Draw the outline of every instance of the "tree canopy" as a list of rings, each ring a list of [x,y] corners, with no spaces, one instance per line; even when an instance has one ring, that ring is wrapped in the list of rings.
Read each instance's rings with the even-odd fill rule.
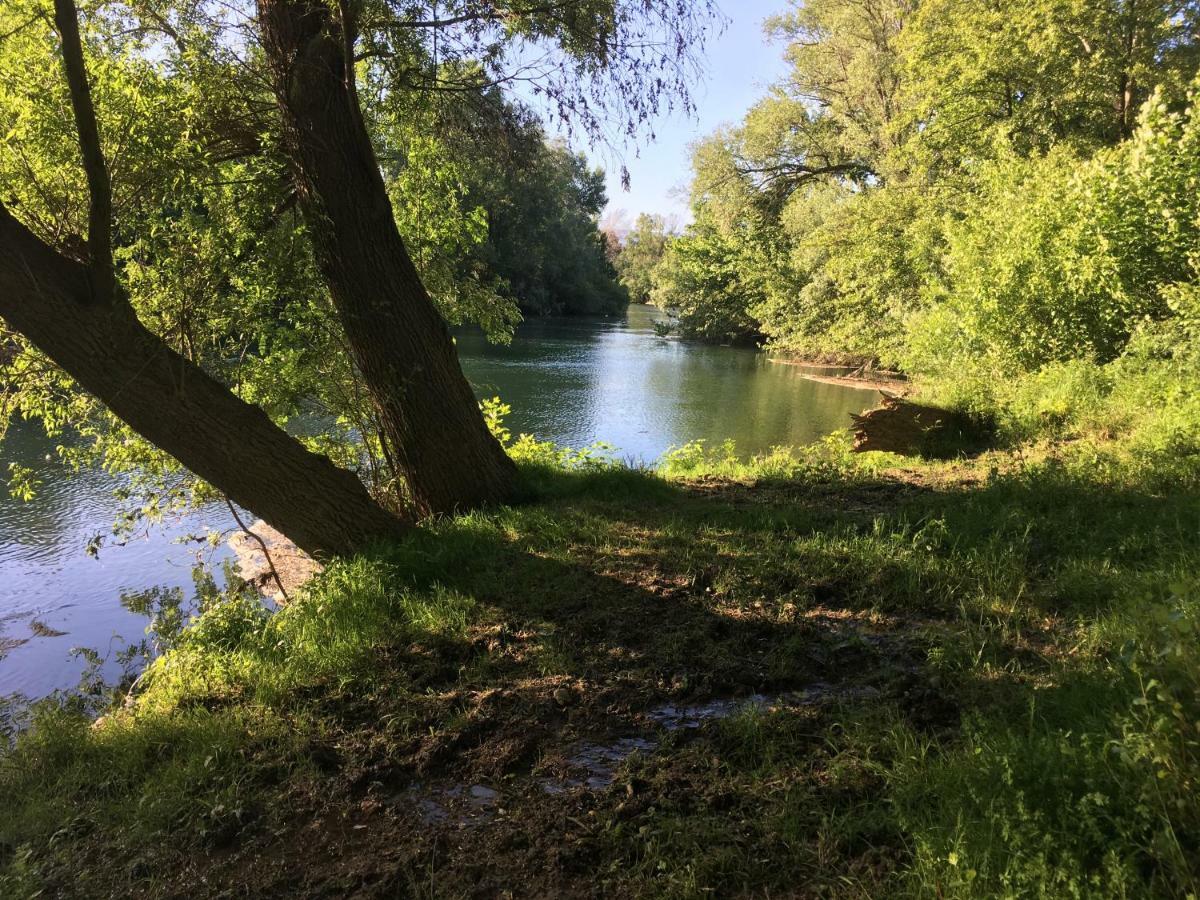
[[[62,68],[44,64],[61,39],[39,0],[18,0],[0,9],[0,125],[6,136],[0,155],[0,197],[19,226],[67,258],[87,259],[109,225],[113,276],[136,318],[165,346],[280,422],[315,407],[328,423],[304,442],[364,477],[375,495],[392,504],[405,502],[397,471],[397,437],[387,438],[386,395],[364,368],[321,254],[296,138],[297,120],[280,115],[277,47],[263,45],[263,22],[292,4],[91,0],[79,8],[83,70],[94,101],[96,146],[112,189],[99,195],[88,182],[96,167],[80,166],[78,130]],[[422,284],[447,323],[478,322],[494,339],[505,340],[522,313],[617,311],[625,301],[595,222],[604,201],[602,177],[582,157],[546,139],[533,111],[510,98],[505,85],[520,80],[545,114],[566,130],[618,148],[652,117],[678,104],[687,108],[695,55],[713,20],[709,4],[648,5],[620,0],[502,8],[490,3],[348,2],[331,6],[327,20],[344,36],[353,67],[350,98],[368,130],[397,228]],[[16,414],[40,418],[53,433],[69,426],[91,440],[85,453],[138,478],[134,516],[152,516],[209,488],[178,473],[175,460],[73,379],[10,321],[4,332],[0,420]],[[88,212],[103,195],[109,198],[103,217]]]
[[[1200,168],[1193,156],[1200,10],[1193,1],[1109,4],[935,0],[921,4],[819,0],[798,5],[769,21],[767,31],[782,43],[790,71],[736,126],[718,132],[695,146],[691,192],[693,223],[669,244],[655,278],[654,301],[678,314],[683,333],[707,339],[764,338],[773,348],[814,358],[871,361],[940,377],[976,372],[977,384],[1070,359],[1113,360],[1142,332],[1176,319],[1196,277],[1194,187]]]

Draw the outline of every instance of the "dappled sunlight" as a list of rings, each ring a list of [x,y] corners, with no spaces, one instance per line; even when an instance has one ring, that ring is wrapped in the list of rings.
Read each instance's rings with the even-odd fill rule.
[[[16,897],[794,898],[1199,897],[1200,881],[1200,3],[1174,0],[1056,3],[1045,0],[747,0],[718,9],[717,0],[369,0],[3,0],[0,12],[0,468],[9,496],[0,506],[0,895]]]

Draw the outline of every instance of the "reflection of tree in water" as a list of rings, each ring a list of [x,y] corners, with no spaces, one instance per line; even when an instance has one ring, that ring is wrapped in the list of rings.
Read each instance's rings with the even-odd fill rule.
[[[58,694],[84,704],[95,714],[111,704],[115,696],[133,690],[140,675],[155,658],[180,644],[192,624],[203,614],[210,613],[211,628],[240,627],[247,621],[268,615],[269,611],[259,594],[241,578],[233,561],[225,560],[221,566],[219,579],[211,565],[199,564],[192,568],[193,592],[189,600],[182,587],[163,585],[120,593],[120,605],[129,612],[148,620],[144,637],[134,643],[117,638],[123,645],[103,653],[93,647],[76,647],[71,652],[84,662],[84,669],[76,688]],[[115,682],[104,674],[111,661],[120,666],[120,674]],[[229,611],[228,622],[223,622],[219,611]]]
[[[655,336],[665,319],[658,311],[631,305],[626,321],[588,319],[531,321],[522,324],[510,346],[490,346],[478,331],[461,330],[456,340],[465,371],[480,396],[498,396],[514,409],[506,424],[516,433],[531,431],[539,438],[578,447],[599,439],[614,444],[622,455],[650,463],[668,447],[703,438],[712,444],[732,437],[743,454],[761,453],[777,445],[807,444],[850,424],[850,416],[876,404],[876,393],[808,380],[796,368],[769,362],[764,355],[748,348],[717,347]]]
[[[121,592],[120,605],[133,614],[147,618],[149,623],[141,640],[130,643],[119,637],[114,639],[124,645],[114,647],[112,641],[105,653],[94,647],[76,646],[69,653],[83,663],[83,669],[74,688],[56,691],[38,702],[66,706],[81,710],[94,717],[112,704],[117,695],[126,691],[135,683],[137,677],[155,657],[174,645],[197,610],[221,593],[210,569],[197,564],[192,573],[196,589],[194,600],[190,604],[186,602],[183,588],[158,585],[144,590]],[[0,695],[0,744],[13,740],[38,704],[18,693],[6,696]],[[8,639],[0,634],[0,661],[12,647],[26,643],[28,639]],[[114,681],[105,674],[111,660],[120,667],[120,676]]]
[[[197,617],[230,603],[242,604],[249,600],[266,611],[262,599],[241,577],[233,560],[224,560],[221,565],[219,580],[210,565],[197,565],[192,568],[193,594],[190,602],[186,601],[183,589],[176,586],[157,586],[142,590],[123,592],[120,597],[121,605],[130,612],[148,619],[146,638],[136,644],[131,644],[122,653],[129,653],[136,650],[146,662],[177,645],[188,627]]]
[[[801,376],[794,368],[772,363],[761,354],[749,350],[689,345],[682,361],[678,354],[647,355],[642,380],[645,405],[653,410],[646,421],[656,422],[659,433],[677,446],[700,438],[714,444],[732,438],[741,454],[765,452],[777,445],[806,445],[834,431],[850,426],[850,416],[876,403],[876,393],[815,382]]]
[[[80,645],[69,651],[85,666],[74,688],[56,691],[41,700],[18,694],[0,695],[0,748],[14,739],[17,732],[27,726],[38,702],[78,709],[95,718],[107,709],[120,697],[136,689],[137,680],[155,658],[180,644],[189,628],[201,614],[211,613],[205,624],[209,631],[230,630],[231,640],[249,624],[270,614],[262,596],[242,579],[233,560],[223,560],[219,569],[205,562],[191,567],[193,587],[190,598],[180,586],[161,585],[120,593],[119,602],[126,611],[148,620],[143,637],[135,642],[116,635],[106,650]],[[28,638],[12,638],[0,633],[0,661],[14,648],[28,642]],[[111,664],[116,664],[120,673],[114,678],[111,674]]]
[[[15,638],[4,634],[0,634],[0,660],[3,660],[9,651],[27,642],[27,638]]]
[[[0,476],[12,462],[31,470],[40,482],[31,502],[10,497],[0,479],[0,621],[0,695],[15,690],[33,699],[61,691],[100,695],[127,681],[170,644],[173,632],[191,617],[210,588],[196,589],[195,565],[210,574],[199,578],[224,584],[220,561],[230,553],[225,544],[229,514],[216,506],[178,510],[171,497],[143,498],[126,476],[115,476],[86,463],[77,469],[66,463],[39,423],[18,421],[10,426],[0,447]],[[62,638],[65,631],[71,635],[57,643],[54,654],[38,648],[41,641]],[[58,439],[69,455],[80,439],[65,434]],[[26,664],[23,653],[40,661],[34,668]],[[143,624],[129,618],[128,612],[143,617]],[[83,683],[78,682],[79,663],[84,669]],[[150,629],[142,633],[145,620],[150,619]]]

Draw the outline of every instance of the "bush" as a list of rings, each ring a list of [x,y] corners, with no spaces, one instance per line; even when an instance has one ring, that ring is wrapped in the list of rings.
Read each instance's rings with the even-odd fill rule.
[[[802,196],[789,204],[782,217],[782,227],[792,243],[787,275],[770,284],[764,300],[753,308],[774,348],[812,356],[841,355],[893,364],[902,356],[906,321],[923,301],[922,289],[938,268],[943,239],[941,221],[943,198],[916,185],[903,185],[854,193],[832,188]]]
[[[1200,780],[1200,628],[1194,600],[1177,597],[1164,606],[1138,607],[1146,621],[1116,654],[1114,664],[1043,692],[1017,726],[1010,715],[978,716],[964,727],[963,744],[943,751],[908,734],[898,734],[898,764],[892,773],[901,821],[915,839],[915,863],[909,878],[925,889],[937,884],[939,895],[960,897],[1031,896],[1051,897],[1194,896],[1200,884],[1200,818],[1194,796]]]
[[[983,168],[978,193],[961,218],[949,228],[944,278],[929,284],[930,309],[910,323],[905,364],[910,370],[942,380],[962,380],[967,372],[983,378],[1011,378],[1077,359],[1107,364],[1122,355],[1134,337],[1159,323],[1193,315],[1195,282],[1200,271],[1200,107],[1194,92],[1184,113],[1172,112],[1165,98],[1157,93],[1144,107],[1139,128],[1132,141],[1083,161],[1068,151],[1052,151],[1043,157],[1002,159]]]

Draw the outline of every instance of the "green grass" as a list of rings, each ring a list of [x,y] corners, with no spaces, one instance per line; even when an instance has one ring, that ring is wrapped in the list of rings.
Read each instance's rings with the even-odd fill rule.
[[[477,891],[576,895],[1103,896],[1193,896],[1200,887],[1200,543],[1200,482],[1174,458],[1162,462],[1118,444],[1084,441],[941,463],[848,454],[840,438],[803,451],[778,451],[745,464],[728,448],[683,447],[658,475],[526,443],[522,469],[540,501],[429,524],[405,542],[329,568],[291,605],[268,617],[243,595],[217,603],[156,662],[135,702],[92,728],[80,702],[48,701],[0,764],[0,894],[218,894],[223,886],[251,893],[462,896]],[[548,795],[534,786],[577,741],[616,738],[633,728],[656,736],[657,747],[629,758],[609,790]],[[638,716],[661,703],[800,690],[826,684],[829,702],[739,713],[696,729],[657,733]],[[504,814],[478,827],[422,823],[407,792],[428,784],[485,782],[502,790]]]

